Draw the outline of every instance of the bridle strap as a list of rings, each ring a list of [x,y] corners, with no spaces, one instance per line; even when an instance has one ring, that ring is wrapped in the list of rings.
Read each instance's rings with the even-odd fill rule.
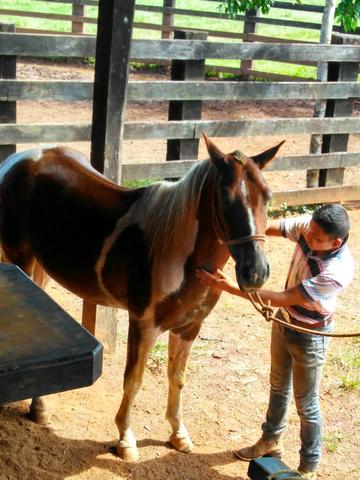
[[[253,241],[261,241],[265,242],[266,236],[264,235],[258,234],[254,234],[256,235],[250,235],[238,238],[238,239],[225,240],[225,243],[228,245],[236,245],[245,243]]]

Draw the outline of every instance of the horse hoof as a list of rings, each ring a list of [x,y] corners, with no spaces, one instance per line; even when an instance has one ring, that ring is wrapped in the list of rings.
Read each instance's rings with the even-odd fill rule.
[[[48,423],[48,418],[46,412],[46,407],[43,398],[39,397],[34,397],[31,402],[29,412],[29,418],[36,423],[44,425]]]
[[[139,460],[139,455],[137,447],[122,447],[118,445],[117,444],[116,449],[117,453],[120,458],[126,462],[135,462]]]
[[[30,420],[38,424],[44,425],[48,424],[48,417],[45,411],[34,409],[30,409],[29,414],[29,416]]]
[[[174,436],[170,436],[170,444],[177,450],[184,453],[189,453],[194,447],[194,446],[189,436],[185,437],[178,437]]]

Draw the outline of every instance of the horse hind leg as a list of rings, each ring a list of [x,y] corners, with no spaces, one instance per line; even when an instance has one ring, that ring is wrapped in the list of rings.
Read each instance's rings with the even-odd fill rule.
[[[20,252],[12,250],[2,245],[0,251],[0,258],[3,263],[12,264],[16,265],[37,283],[42,289],[46,285],[47,277],[44,271],[37,262],[32,254],[28,251],[22,251]],[[44,401],[41,397],[34,397],[31,402],[29,410],[29,418],[36,423],[40,424],[44,424],[48,423],[48,418],[46,413],[46,409]]]
[[[133,462],[138,460],[139,456],[135,437],[130,426],[130,416],[135,397],[141,386],[144,371],[150,350],[159,334],[159,330],[151,327],[141,330],[139,322],[130,318],[129,324],[126,367],[124,375],[123,396],[120,407],[117,413],[115,421],[119,431],[119,443],[116,448],[119,457],[128,462]]]
[[[36,423],[44,425],[48,423],[48,417],[46,412],[46,408],[44,400],[40,397],[34,397],[31,402],[29,413],[29,418]],[[44,270],[36,260],[34,260],[32,265],[31,272],[31,276],[33,280],[40,288],[44,289],[47,283],[49,278]]]
[[[46,286],[49,280],[49,278],[42,266],[35,260],[34,260],[32,268],[32,274],[31,276],[33,280],[40,288],[45,289]]]
[[[0,254],[1,262],[7,264],[12,264],[17,266],[30,277],[32,278],[34,266],[36,261],[33,252],[27,246],[23,245],[20,247],[13,248],[7,244],[3,243],[0,248]]]
[[[183,338],[170,332],[169,337],[168,382],[169,382],[168,395],[168,401],[166,414],[166,418],[169,422],[172,430],[169,440],[172,446],[177,450],[186,453],[190,452],[193,447],[192,441],[183,421],[182,408],[182,392],[185,382],[186,367],[193,342],[201,326],[196,325],[190,333],[189,337]]]
[[[34,397],[31,402],[29,412],[29,418],[36,423],[44,425],[48,423],[48,416],[47,416],[45,403],[42,397]],[[44,289],[49,279],[48,275],[46,274],[44,270],[37,261],[33,259],[31,270],[31,277],[36,284],[41,288]]]
[[[29,419],[36,423],[44,425],[48,423],[48,416],[47,416],[45,403],[42,397],[34,397],[31,402],[29,412]]]

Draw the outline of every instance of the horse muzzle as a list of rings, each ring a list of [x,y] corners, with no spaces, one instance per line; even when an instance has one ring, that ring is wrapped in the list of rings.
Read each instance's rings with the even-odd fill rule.
[[[262,287],[269,277],[270,273],[270,267],[268,262],[265,257],[263,260],[255,264],[246,262],[245,264],[237,263],[235,267],[236,276],[239,287],[241,290],[248,291],[254,289],[258,289]]]

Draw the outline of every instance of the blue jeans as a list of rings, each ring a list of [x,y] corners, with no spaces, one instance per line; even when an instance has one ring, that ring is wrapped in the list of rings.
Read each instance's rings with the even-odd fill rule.
[[[272,329],[271,348],[270,396],[266,420],[262,425],[263,437],[267,439],[278,437],[286,427],[286,415],[288,406],[291,400],[291,391],[293,386],[294,397],[297,411],[300,418],[300,436],[301,440],[300,459],[300,467],[305,470],[315,470],[321,456],[322,430],[322,420],[319,399],[319,388],[326,351],[330,338],[310,334],[300,333],[273,322]],[[318,330],[328,332],[332,330],[332,324]]]

